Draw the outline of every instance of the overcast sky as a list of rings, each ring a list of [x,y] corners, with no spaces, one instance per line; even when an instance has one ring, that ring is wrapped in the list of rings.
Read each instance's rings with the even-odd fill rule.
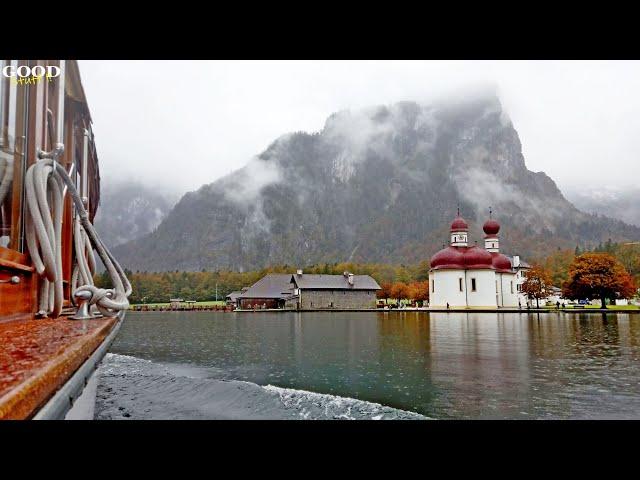
[[[547,172],[562,188],[583,185],[588,187],[602,184],[628,186],[637,183],[640,145],[640,62],[524,61],[198,61],[101,61],[80,61],[81,74],[92,114],[103,179],[133,178],[179,192],[196,189],[242,166],[283,133],[302,130],[312,132],[322,128],[327,117],[335,111],[408,100],[422,101],[476,84],[495,83],[503,104],[520,136],[526,163],[530,170]]]

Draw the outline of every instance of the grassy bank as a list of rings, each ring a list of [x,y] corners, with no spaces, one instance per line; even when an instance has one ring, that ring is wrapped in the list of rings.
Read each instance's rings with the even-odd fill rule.
[[[617,311],[621,311],[636,310],[640,309],[640,306],[634,305],[607,305],[607,310]],[[577,310],[592,309],[600,309],[602,305],[598,304],[594,304],[592,305],[586,305],[582,308],[576,308],[572,305],[566,305],[565,309],[573,309]],[[545,306],[544,308],[551,310],[555,310],[558,308],[554,305],[552,306]]]
[[[181,306],[185,307],[193,305],[194,306],[225,306],[226,302],[221,300],[219,301],[205,301],[197,302],[190,304],[182,303]],[[150,308],[169,307],[171,303],[166,302],[164,303],[143,303],[131,304],[130,308],[131,307],[140,307],[145,306]]]

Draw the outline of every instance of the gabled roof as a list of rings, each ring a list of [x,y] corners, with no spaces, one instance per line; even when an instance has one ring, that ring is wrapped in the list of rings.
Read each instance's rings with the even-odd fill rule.
[[[289,298],[293,296],[293,287],[291,284],[291,274],[268,274],[250,287],[244,292],[240,293],[236,298]]]
[[[243,293],[242,291],[233,291],[224,298],[226,298],[232,301],[235,301],[237,297]]]
[[[378,290],[381,288],[375,280],[368,275],[353,275],[353,285],[349,284],[347,276],[343,275],[315,274],[303,274],[302,275],[294,274],[289,276],[291,280],[299,289],[320,289],[343,290]]]
[[[531,265],[525,261],[521,259],[520,258],[520,262],[519,266],[512,268],[519,269],[530,269],[531,267]],[[506,255],[509,259],[509,261],[510,259],[512,266],[514,262],[513,257],[512,255]]]

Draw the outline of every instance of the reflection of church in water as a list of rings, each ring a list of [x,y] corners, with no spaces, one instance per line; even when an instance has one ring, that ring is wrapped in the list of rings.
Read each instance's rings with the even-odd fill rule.
[[[524,307],[526,300],[519,294],[520,286],[524,279],[524,272],[529,266],[516,256],[511,258],[499,252],[499,223],[490,217],[483,225],[485,247],[468,246],[468,224],[459,214],[451,224],[451,234],[450,245],[436,253],[431,259],[429,277],[430,307],[435,309],[446,308],[483,308],[518,307],[519,301]]]

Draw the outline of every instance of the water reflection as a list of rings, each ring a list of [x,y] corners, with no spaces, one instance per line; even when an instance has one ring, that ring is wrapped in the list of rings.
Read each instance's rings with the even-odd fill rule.
[[[111,351],[160,362],[188,364],[207,368],[213,378],[229,378],[357,398],[441,418],[640,418],[640,371],[636,368],[640,350],[640,316],[627,314],[601,316],[584,313],[519,314],[396,312],[322,313],[258,313],[236,314],[208,312],[130,313]]]

